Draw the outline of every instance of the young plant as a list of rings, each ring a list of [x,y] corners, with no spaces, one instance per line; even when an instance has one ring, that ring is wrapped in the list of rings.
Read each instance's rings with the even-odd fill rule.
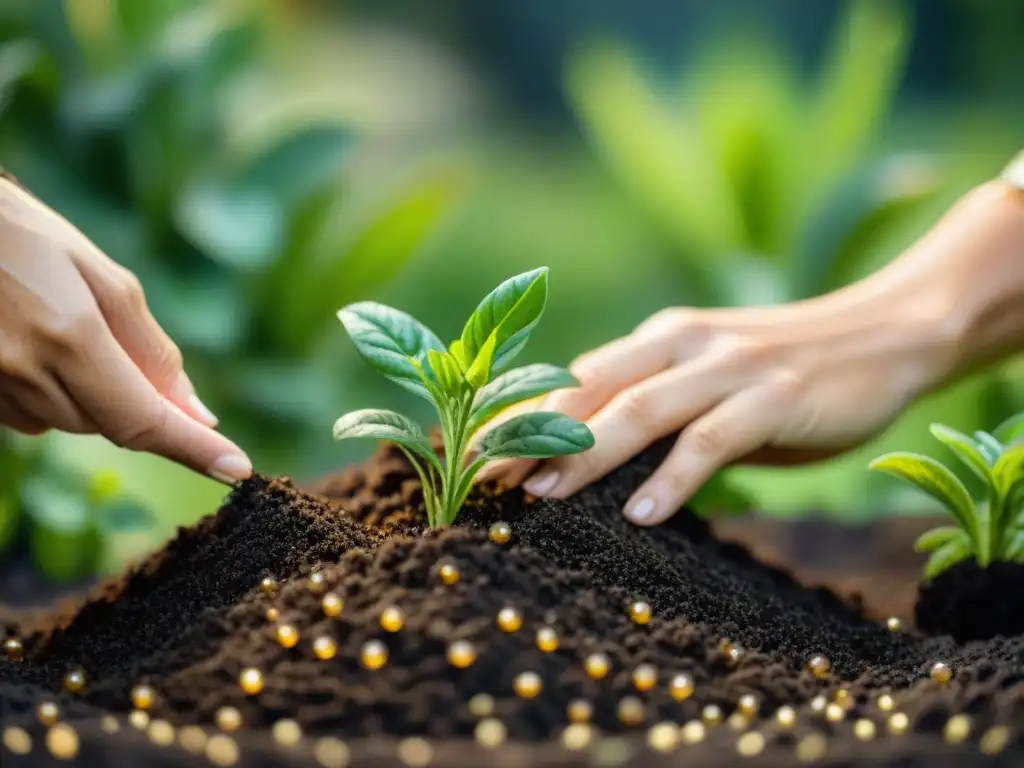
[[[470,442],[486,425],[508,407],[556,389],[579,385],[570,372],[544,363],[502,372],[523,348],[540,319],[547,300],[548,268],[544,267],[508,279],[484,298],[466,323],[461,336],[446,347],[433,332],[406,313],[372,302],[362,302],[345,307],[337,313],[360,355],[381,374],[433,404],[440,420],[444,447],[443,458],[436,455],[426,435],[414,421],[395,412],[374,409],[360,410],[343,416],[334,426],[334,439],[373,438],[394,441],[406,455],[421,479],[428,521],[432,528],[453,523],[479,470],[491,459],[510,457],[542,459],[582,452],[593,446],[594,436],[584,424],[555,412],[534,412],[517,415],[482,436],[477,454],[467,463]]]
[[[912,484],[942,503],[953,517],[956,525],[936,528],[922,534],[915,544],[916,551],[932,553],[925,567],[924,576],[930,580],[954,565],[972,556],[981,568],[998,561],[1024,563],[1024,521],[1021,514],[1024,505],[1021,491],[1024,486],[1024,443],[1015,442],[1021,436],[1024,419],[1019,415],[1010,418],[990,433],[978,431],[972,437],[940,424],[931,425],[930,432],[948,447],[981,481],[986,491],[987,499],[976,503],[961,480],[949,468],[929,457],[907,452],[888,453],[875,459],[868,467],[892,475]]]

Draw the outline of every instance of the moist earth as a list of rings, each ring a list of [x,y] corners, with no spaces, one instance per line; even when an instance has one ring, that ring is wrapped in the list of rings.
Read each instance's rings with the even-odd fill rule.
[[[158,694],[150,714],[179,728],[196,723],[213,735],[215,713],[224,705],[238,708],[244,725],[230,735],[244,765],[316,765],[316,740],[328,736],[347,742],[352,765],[404,764],[397,747],[408,737],[424,737],[433,748],[433,765],[661,765],[684,761],[696,765],[792,765],[808,754],[807,734],[825,735],[826,750],[813,765],[1012,765],[1023,757],[1016,730],[1024,724],[1024,644],[1016,635],[959,643],[953,636],[891,630],[827,589],[804,586],[784,571],[760,562],[743,546],[722,540],[700,519],[685,511],[657,529],[637,528],[621,516],[622,504],[665,454],[670,443],[663,441],[571,500],[538,500],[485,485],[472,497],[457,526],[440,532],[424,530],[418,485],[400,452],[388,449],[305,492],[286,478],[254,477],[236,487],[223,506],[122,577],[100,585],[89,597],[44,614],[0,613],[4,634],[24,640],[25,661],[0,660],[0,706],[4,725],[27,727],[35,747],[23,757],[0,745],[4,765],[43,765],[45,732],[32,711],[40,701],[55,700],[80,737],[79,762],[84,765],[193,765],[197,759],[178,745],[160,746],[127,724],[132,686],[147,682]],[[755,696],[759,710],[742,728],[763,735],[763,743],[724,723],[708,728],[704,740],[661,754],[647,743],[648,727],[661,722],[688,723],[715,704],[727,719],[745,693]],[[592,705],[593,743],[584,751],[567,750],[562,741],[568,703],[583,698]],[[473,740],[480,714],[471,710],[470,699],[489,693],[508,739],[487,751]],[[270,726],[286,717],[300,724],[304,739],[295,747],[274,745]],[[447,662],[447,648],[457,639],[472,642],[477,660],[462,670]],[[383,641],[389,658],[380,669],[365,669],[360,654],[369,641]],[[248,666],[261,670],[265,688],[255,697],[244,694],[237,677]],[[538,674],[542,688],[533,699],[515,695],[515,682],[521,673]],[[968,713],[970,729],[962,743],[943,731],[951,714]],[[606,678],[588,677],[583,659],[600,651],[611,661]],[[671,697],[668,682],[680,673],[693,679],[693,694],[681,702]],[[640,664],[654,665],[658,684],[638,692],[631,673]],[[509,606],[522,616],[522,628],[507,633],[496,625],[497,612]],[[62,690],[62,679],[72,668],[85,671],[86,688],[75,696]],[[330,618],[320,609],[324,588],[344,598],[342,613]],[[392,633],[381,627],[380,613],[394,605],[402,612],[402,627]],[[844,702],[836,722],[811,703],[818,695]],[[314,656],[313,643],[319,637],[334,638],[337,654],[325,661]],[[546,625],[558,634],[557,650],[540,651],[535,633]],[[619,705],[628,696],[641,700],[641,721],[622,719]],[[513,536],[503,545],[488,538],[489,526],[498,520],[509,524]],[[629,608],[636,600],[649,603],[653,616],[646,625],[633,622]],[[274,634],[281,623],[298,630],[298,644],[283,648]],[[940,660],[954,672],[948,684],[931,680],[928,670]],[[781,727],[773,716],[782,705],[798,710],[793,728]],[[814,655],[825,655],[831,668],[821,680],[807,670]],[[101,714],[116,714],[122,727],[112,735],[98,727]],[[856,738],[854,723],[864,718],[876,725],[873,739]],[[907,734],[888,732],[894,711],[907,715]],[[454,564],[461,578],[449,585],[440,579],[441,564]],[[1009,727],[1007,744],[986,731],[995,724]],[[271,596],[258,587],[267,575],[280,585]],[[895,698],[894,710],[878,704],[884,693]],[[275,624],[266,618],[271,606],[281,615]],[[1002,591],[1006,606],[1018,595]],[[319,589],[307,578],[318,571]]]

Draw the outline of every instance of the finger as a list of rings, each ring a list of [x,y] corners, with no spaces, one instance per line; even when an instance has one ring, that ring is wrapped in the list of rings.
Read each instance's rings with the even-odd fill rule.
[[[566,498],[621,465],[660,438],[672,434],[715,406],[741,386],[743,380],[738,371],[727,368],[717,358],[707,357],[668,370],[619,393],[587,423],[596,438],[594,447],[584,453],[553,459],[523,486],[529,493],[557,498]]]
[[[191,416],[207,426],[214,427],[219,421],[198,397],[190,380],[184,371],[181,351],[155,320],[148,306],[143,289],[135,275],[110,260],[102,254],[90,252],[87,258],[80,259],[75,263],[96,299],[98,305],[114,337],[138,368],[157,390]]]
[[[636,524],[648,526],[660,524],[676,513],[713,474],[735,460],[768,443],[782,420],[783,405],[777,393],[767,388],[744,391],[726,400],[716,408],[697,419],[684,429],[675,445],[661,466],[634,494],[624,507],[625,515]]]
[[[16,402],[8,398],[0,398],[0,425],[8,427],[14,430],[27,435],[40,435],[48,430],[46,423],[30,415]]]
[[[554,411],[579,420],[587,420],[622,390],[665,370],[674,362],[675,355],[666,330],[655,328],[649,332],[632,334],[614,341],[583,356],[569,367],[580,382],[579,387],[560,390],[547,397],[539,410]]]
[[[4,399],[29,419],[42,424],[46,427],[74,434],[90,434],[96,431],[95,424],[83,416],[77,406],[71,399],[61,383],[45,372],[36,372],[32,374],[22,371],[15,375],[0,373],[0,392],[4,393]]]
[[[71,354],[66,356],[58,372],[62,382],[81,411],[97,424],[99,432],[118,445],[134,450],[158,454],[229,484],[248,477],[253,467],[243,451],[222,435],[196,421],[159,393],[122,349],[100,318],[94,327],[77,331],[88,336],[79,344],[70,345]]]

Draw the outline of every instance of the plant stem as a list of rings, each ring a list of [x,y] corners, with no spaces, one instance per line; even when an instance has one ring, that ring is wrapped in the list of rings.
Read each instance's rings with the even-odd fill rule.
[[[445,435],[445,477],[442,483],[441,520],[440,525],[450,525],[457,515],[460,504],[458,497],[463,454],[466,446],[468,422],[471,410],[472,397],[454,404],[451,413],[452,418]]]

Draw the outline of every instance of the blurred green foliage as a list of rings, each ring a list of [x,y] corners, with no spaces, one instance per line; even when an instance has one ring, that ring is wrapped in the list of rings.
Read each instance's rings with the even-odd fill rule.
[[[182,349],[189,374],[209,406],[221,417],[221,429],[247,447],[257,467],[300,468],[331,414],[345,408],[342,370],[327,335],[339,306],[371,296],[413,256],[462,192],[465,174],[449,166],[420,175],[359,206],[358,219],[346,213],[356,197],[345,172],[358,140],[345,121],[280,117],[254,131],[253,120],[230,112],[233,90],[262,67],[265,18],[258,5],[173,1],[108,3],[106,19],[82,16],[79,27],[61,0],[39,0],[8,21],[7,41],[0,50],[0,81],[9,95],[0,141],[3,161],[29,189],[70,219],[112,257],[140,276],[153,314]],[[68,519],[80,513],[85,497],[72,509],[70,489],[46,493],[36,485],[30,498]],[[155,504],[166,484],[144,493]]]
[[[850,0],[838,22],[815,80],[802,83],[795,63],[775,41],[747,31],[712,40],[681,68],[681,76],[661,82],[647,72],[638,56],[616,41],[602,38],[581,46],[567,67],[567,91],[591,146],[618,182],[668,242],[667,253],[683,282],[689,303],[702,306],[737,306],[773,304],[820,295],[861,278],[898,252],[897,245],[948,202],[952,179],[934,152],[880,152],[878,129],[890,120],[913,29],[908,3],[885,0]],[[822,468],[770,475],[759,470],[732,472],[762,505],[792,509],[816,505],[857,513],[870,503],[880,510],[917,502],[891,483],[872,494],[859,452]],[[1004,379],[994,375],[938,396],[928,412],[947,418],[949,407],[970,423],[1011,412],[1015,398]],[[918,407],[913,420],[929,417]]]
[[[355,457],[330,441],[331,415],[372,404],[430,419],[426,407],[396,388],[381,388],[346,348],[333,311],[366,297],[401,306],[434,327],[455,327],[472,308],[472,299],[506,275],[549,263],[557,299],[546,316],[557,332],[536,340],[523,357],[560,363],[628,331],[655,310],[674,303],[707,306],[778,302],[828,291],[871,272],[906,247],[963,191],[995,173],[1019,143],[1019,114],[996,102],[920,104],[897,98],[914,26],[906,2],[851,0],[809,79],[786,44],[735,23],[704,35],[705,44],[666,75],[614,36],[582,41],[565,66],[565,92],[583,134],[516,118],[492,92],[463,94],[469,63],[425,66],[417,37],[347,25],[352,15],[328,4],[263,0],[6,0],[0,11],[0,162],[143,280],[155,316],[183,348],[189,373],[228,434],[253,454],[259,469],[308,477]],[[90,564],[111,562],[213,509],[225,488],[151,456],[126,454],[95,438],[55,436],[6,446],[0,454],[3,495],[0,538],[34,527],[32,508],[66,509],[66,520],[88,519],[78,531],[100,530],[91,495],[95,477],[117,476],[118,497],[155,513],[150,525],[90,547]],[[795,514],[813,507],[843,515],[917,509],[920,497],[871,478],[864,468],[870,455],[896,448],[935,453],[922,437],[935,420],[969,433],[1024,407],[1020,375],[997,373],[975,378],[914,406],[898,424],[863,450],[821,466],[782,471],[735,469],[702,493],[702,505]],[[312,118],[303,109],[305,91],[341,90],[376,116],[399,115],[382,141],[338,107]],[[426,156],[439,147],[473,159],[473,195],[461,164],[407,169],[405,157],[360,167],[367,155],[387,158],[396,133]],[[389,104],[475,104],[480,110],[423,126]],[[79,498],[76,503],[36,502],[23,489],[49,484]],[[461,214],[446,231],[442,248],[423,247],[458,200]],[[61,553],[59,536],[38,536],[38,553]],[[282,67],[279,42],[288,35],[298,60]]]
[[[879,155],[872,142],[878,127],[889,115],[907,53],[911,23],[905,3],[882,0],[854,0],[838,24],[816,82],[806,85],[797,76],[797,64],[776,41],[750,33],[714,40],[681,67],[681,75],[661,85],[645,72],[638,57],[614,41],[600,40],[581,47],[568,64],[567,89],[587,137],[608,168],[672,243],[675,263],[699,293],[694,302],[710,306],[774,303],[813,296],[841,286],[864,273],[861,263],[888,228],[936,193],[941,179],[931,156]]]

